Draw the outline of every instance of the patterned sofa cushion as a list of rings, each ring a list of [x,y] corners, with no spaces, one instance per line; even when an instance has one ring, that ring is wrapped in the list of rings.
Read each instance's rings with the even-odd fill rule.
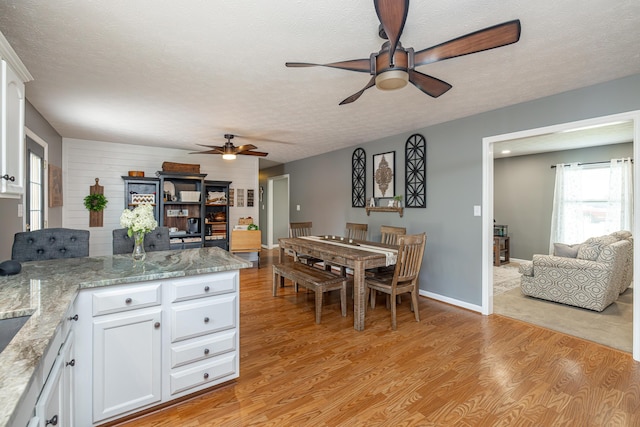
[[[597,260],[600,255],[602,249],[605,245],[609,245],[619,240],[611,235],[607,236],[593,237],[586,240],[580,247],[577,254],[577,259],[589,260],[593,261]]]

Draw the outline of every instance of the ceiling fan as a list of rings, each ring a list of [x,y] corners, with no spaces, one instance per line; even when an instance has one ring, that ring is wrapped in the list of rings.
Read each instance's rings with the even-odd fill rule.
[[[189,153],[192,154],[221,154],[224,160],[232,160],[236,158],[236,155],[249,155],[263,157],[267,156],[269,154],[265,152],[252,151],[259,148],[252,144],[247,144],[236,147],[231,141],[235,136],[232,134],[225,134],[224,137],[228,141],[222,146],[216,146],[197,144],[205,147],[212,148],[209,150]]]
[[[370,80],[364,88],[343,100],[339,105],[347,104],[355,101],[368,89],[374,86],[382,90],[400,89],[410,82],[423,92],[435,98],[448,91],[453,86],[441,80],[415,70],[418,66],[508,45],[517,42],[520,37],[520,20],[514,20],[476,31],[440,44],[415,52],[413,48],[404,48],[399,41],[406,21],[410,0],[374,0],[375,10],[380,21],[379,34],[381,38],[386,39],[379,52],[372,53],[368,59],[358,59],[322,64],[294,62],[286,62],[286,67],[303,67],[322,66],[372,74]]]

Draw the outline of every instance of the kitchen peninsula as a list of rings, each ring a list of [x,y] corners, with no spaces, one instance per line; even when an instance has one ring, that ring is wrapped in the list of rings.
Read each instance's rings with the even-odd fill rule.
[[[239,372],[239,269],[250,267],[250,263],[219,248],[213,247],[176,251],[148,252],[143,262],[134,262],[130,255],[121,255],[54,260],[23,263],[21,274],[0,278],[0,320],[23,316],[31,316],[0,355],[0,426],[25,426],[39,416],[38,425],[44,425],[52,416],[59,425],[70,425],[64,419],[75,419],[75,425],[97,425],[236,378]],[[55,414],[46,412],[53,407]]]

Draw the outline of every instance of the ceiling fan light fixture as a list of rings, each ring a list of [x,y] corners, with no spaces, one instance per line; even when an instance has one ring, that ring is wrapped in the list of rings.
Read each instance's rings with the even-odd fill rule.
[[[409,80],[409,76],[407,72],[403,70],[390,70],[381,73],[376,76],[375,80],[375,84],[378,89],[383,90],[393,90],[400,89],[406,86]]]
[[[226,153],[222,155],[222,158],[225,160],[235,160],[236,158],[236,154],[230,153]]]

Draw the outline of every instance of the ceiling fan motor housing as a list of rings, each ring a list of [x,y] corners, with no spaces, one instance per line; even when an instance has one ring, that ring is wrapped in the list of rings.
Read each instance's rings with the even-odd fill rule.
[[[372,69],[372,74],[376,76],[375,81],[377,88],[383,90],[394,90],[404,87],[409,81],[408,70],[413,68],[413,56],[414,52],[413,48],[404,49],[399,42],[391,61],[389,50],[389,42],[385,42],[379,52],[371,55]]]

